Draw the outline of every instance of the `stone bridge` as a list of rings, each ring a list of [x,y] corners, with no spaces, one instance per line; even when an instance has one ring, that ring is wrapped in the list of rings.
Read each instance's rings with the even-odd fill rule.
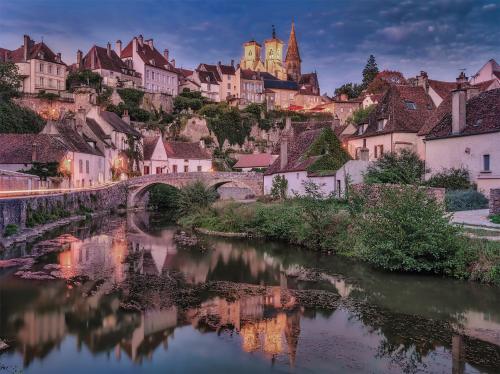
[[[240,188],[248,189],[253,196],[259,196],[263,195],[263,176],[261,173],[249,172],[192,172],[188,173],[179,173],[157,174],[143,176],[134,178],[127,181],[128,194],[127,199],[127,207],[132,208],[142,204],[149,190],[153,185],[162,184],[168,185],[179,188],[199,180],[203,182],[208,186],[216,188],[228,183],[231,183]]]

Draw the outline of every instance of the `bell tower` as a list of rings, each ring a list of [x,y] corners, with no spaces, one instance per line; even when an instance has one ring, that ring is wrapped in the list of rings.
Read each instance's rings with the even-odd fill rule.
[[[248,69],[258,71],[264,71],[261,60],[261,45],[254,40],[249,41],[243,44],[244,49],[244,53],[240,61],[240,65],[242,69]]]
[[[273,24],[272,31],[272,38],[265,41],[265,67],[267,72],[275,76],[279,79],[282,80],[286,79],[286,73],[285,69],[283,65],[283,41],[276,37],[276,30]]]
[[[300,80],[301,74],[301,60],[298,45],[296,38],[295,31],[294,22],[292,22],[290,35],[289,38],[286,55],[285,62],[286,71],[289,78],[297,82]]]

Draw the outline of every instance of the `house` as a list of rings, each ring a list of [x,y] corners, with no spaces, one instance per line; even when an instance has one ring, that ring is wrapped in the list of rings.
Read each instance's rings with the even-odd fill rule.
[[[214,102],[220,102],[220,91],[218,75],[210,71],[200,70],[195,70],[194,75],[194,81],[200,85],[200,89],[202,96],[203,96]]]
[[[240,67],[238,67],[236,73],[236,81],[239,88],[239,93],[240,103],[244,105],[251,103],[255,103],[259,104],[264,102],[264,83],[262,77],[261,72],[254,71],[247,69],[243,69]]]
[[[238,170],[245,172],[251,171],[255,169],[264,170],[268,168],[275,160],[279,156],[268,153],[254,153],[252,154],[243,154],[238,157],[238,161],[233,167],[233,169]]]
[[[11,191],[38,190],[37,189],[41,188],[40,178],[38,176],[31,174],[21,173],[16,171],[0,170],[0,192]],[[2,193],[0,196],[5,196]]]
[[[264,85],[266,100],[267,105],[268,109],[288,109],[290,106],[295,105],[295,97],[299,91],[299,85],[294,81],[273,79],[274,77],[266,74],[264,77]]]
[[[365,95],[362,100],[362,108],[365,109],[373,105],[377,105],[382,97],[384,95],[380,94],[375,94],[369,93]]]
[[[123,119],[113,112],[103,111],[99,108],[94,106],[86,113],[82,110],[78,111],[78,115],[83,124],[83,134],[89,138],[95,139],[97,148],[105,155],[105,181],[119,178],[124,179],[128,173],[132,162],[126,154],[132,144],[140,150],[142,150],[142,134],[135,129],[130,125],[126,112]],[[136,169],[139,165],[133,165]]]
[[[201,143],[178,142],[172,141],[167,141],[165,144],[165,148],[168,159],[168,165],[167,172],[173,173],[190,172],[207,172],[212,171],[212,157],[202,145]]]
[[[218,83],[219,93],[219,101],[225,101],[229,99],[237,97],[239,92],[239,88],[236,81],[236,70],[234,66],[234,60],[232,60],[230,65],[223,65],[220,60],[216,65],[207,64],[203,63],[198,66],[197,70],[211,72],[216,79]]]
[[[425,150],[426,167],[431,170],[431,174],[445,169],[463,167],[469,170],[472,182],[476,183],[479,190],[488,193],[491,188],[500,188],[500,89],[490,90],[480,93],[477,88],[466,84],[460,84],[452,93],[451,98],[448,102],[446,108],[442,110],[437,120],[429,131],[425,138],[426,145]]]
[[[418,133],[426,121],[433,113],[436,108],[432,99],[421,86],[403,85],[391,85],[378,104],[368,117],[365,123],[357,124],[355,133],[350,136],[347,140],[348,151],[353,158],[360,159],[362,149],[366,150],[370,161],[378,159],[384,152],[395,152],[402,149],[408,149],[417,152],[420,148],[419,144],[420,140]]]
[[[24,35],[24,42],[22,46],[14,50],[8,50],[0,47],[0,61],[15,63],[18,68],[18,72],[22,79],[22,85],[20,90],[24,93],[32,94],[36,94],[40,92],[48,92],[57,94],[66,89],[67,65],[61,60],[61,53],[56,54],[43,42],[35,43],[28,35]]]
[[[493,89],[500,88],[500,66],[494,59],[490,59],[487,63],[483,65],[479,71],[470,78],[470,83],[474,85],[477,84],[481,84],[486,85],[489,89]]]
[[[178,69],[179,75],[179,93],[181,93],[186,90],[187,91],[201,91],[201,84],[199,83],[195,80],[194,71],[192,70],[180,68]]]
[[[94,45],[84,57],[82,51],[77,50],[77,62],[71,67],[76,70],[90,70],[100,75],[103,79],[103,84],[107,86],[116,87],[131,87],[133,88],[142,86],[142,79],[141,74],[135,71],[131,66],[131,60],[128,60],[128,64],[121,60],[116,51],[111,48],[111,44],[108,42],[106,48]]]
[[[143,36],[139,35],[131,40],[123,50],[121,40],[116,41],[116,52],[126,64],[142,75],[142,85],[147,92],[158,93],[162,93],[174,96],[178,95],[179,78],[179,74],[175,66],[175,60],[169,61],[169,53],[168,49],[164,49],[163,56],[154,46],[153,39],[144,40]]]
[[[161,136],[156,136],[154,137],[144,137],[143,142],[143,175],[168,173],[168,158],[164,144]]]
[[[308,154],[313,145],[331,126],[331,122],[321,123],[304,123],[292,124],[289,118],[287,118],[286,125],[281,137],[279,147],[279,155],[264,174],[264,193],[270,195],[274,178],[278,175],[284,177],[287,181],[287,196],[302,195],[305,193],[305,183],[310,182],[314,183],[319,186],[322,194],[326,196],[332,193],[336,193],[336,170],[323,173],[311,171],[311,167],[323,156],[316,156]]]

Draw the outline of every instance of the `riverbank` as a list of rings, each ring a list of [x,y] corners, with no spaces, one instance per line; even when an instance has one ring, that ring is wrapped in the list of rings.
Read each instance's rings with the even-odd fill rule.
[[[470,237],[470,233],[455,225],[438,204],[422,194],[415,195],[414,190],[382,196],[381,204],[353,199],[350,203],[331,200],[320,200],[309,198],[300,198],[277,202],[257,202],[249,204],[231,203],[219,204],[184,215],[177,221],[181,225],[210,235],[253,236],[282,241],[314,250],[350,257],[386,271],[433,274],[500,285],[500,243],[480,236]]]

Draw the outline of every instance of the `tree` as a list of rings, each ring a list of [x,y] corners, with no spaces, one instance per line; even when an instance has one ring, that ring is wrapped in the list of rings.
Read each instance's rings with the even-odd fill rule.
[[[231,145],[242,145],[249,134],[251,129],[251,122],[247,118],[243,118],[237,108],[231,107],[225,103],[220,103],[216,104],[206,104],[198,113],[206,119],[209,130],[214,133],[218,142],[219,148],[221,150],[226,140]]]
[[[414,185],[421,184],[425,173],[425,164],[414,151],[403,149],[399,152],[391,152],[383,154],[380,158],[369,166],[364,176],[365,183],[378,183],[401,184],[410,184]]]
[[[351,99],[359,97],[363,89],[363,86],[355,83],[350,82],[344,84],[340,87],[336,88],[334,92],[336,96],[340,96],[341,94],[345,94],[347,95],[349,99]]]
[[[367,92],[376,94],[385,93],[389,89],[390,85],[398,84],[406,84],[406,80],[401,72],[396,71],[385,70],[379,73],[378,73],[374,80],[369,84],[367,88]]]
[[[77,87],[82,86],[87,86],[93,88],[99,92],[102,86],[102,78],[99,74],[94,72],[90,70],[83,70],[69,73],[66,80],[66,88],[72,93]]]
[[[364,68],[362,74],[363,78],[362,83],[363,89],[366,89],[368,86],[375,78],[379,72],[379,71],[374,55],[370,55]]]
[[[40,132],[45,124],[45,122],[37,113],[30,109],[22,107],[11,101],[4,101],[0,100],[0,133],[36,133]]]
[[[18,67],[14,63],[10,62],[0,62],[0,101],[9,101],[10,99],[19,95],[19,89],[21,86],[21,78],[18,73]]]
[[[365,108],[361,107],[353,112],[352,115],[347,118],[346,121],[347,124],[359,124],[365,122],[368,118],[370,114],[374,109],[376,105],[371,105]]]
[[[288,182],[285,176],[277,175],[273,177],[271,190],[270,192],[273,199],[278,200],[282,200],[286,199],[287,195]]]
[[[309,166],[308,171],[320,173],[330,171],[336,171],[350,159],[348,152],[343,148],[340,142],[330,127],[326,127],[309,148],[306,154],[309,157],[317,157],[316,161],[311,165]]]

